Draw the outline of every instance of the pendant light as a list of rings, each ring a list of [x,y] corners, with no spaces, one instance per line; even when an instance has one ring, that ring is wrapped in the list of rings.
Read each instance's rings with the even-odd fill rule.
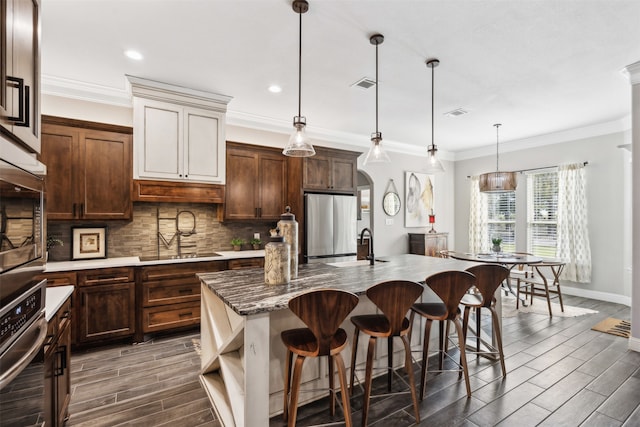
[[[284,155],[292,157],[309,157],[315,155],[315,151],[309,138],[306,133],[306,117],[301,115],[301,75],[302,53],[302,15],[308,11],[308,2],[305,0],[294,0],[292,4],[293,10],[299,14],[299,53],[298,57],[299,61],[298,84],[298,115],[294,117],[293,121],[294,131],[290,137],[286,146],[283,150]]]
[[[426,66],[431,69],[431,76],[432,74],[431,84],[432,88],[431,93],[431,144],[428,148],[428,157],[426,171],[428,173],[441,173],[445,171],[441,161],[437,157],[437,148],[434,142],[434,69],[439,65],[440,61],[437,59],[426,60]]]
[[[372,163],[390,163],[390,158],[384,150],[382,146],[382,135],[378,128],[378,46],[384,42],[384,36],[380,34],[376,34],[370,37],[370,43],[376,46],[376,74],[375,85],[376,97],[375,112],[376,116],[375,125],[375,131],[371,136],[372,145],[364,160],[364,165]]]
[[[516,190],[517,183],[516,174],[515,172],[499,172],[498,137],[498,131],[501,124],[493,124],[496,128],[496,172],[485,173],[480,175],[479,182],[480,192],[493,193],[508,192],[512,192]]]

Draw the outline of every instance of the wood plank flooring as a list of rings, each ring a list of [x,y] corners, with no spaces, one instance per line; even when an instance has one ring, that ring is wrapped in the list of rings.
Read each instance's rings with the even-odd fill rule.
[[[469,357],[472,397],[467,400],[464,384],[455,373],[429,374],[425,398],[420,404],[421,426],[640,426],[640,353],[627,350],[628,339],[590,330],[592,326],[607,317],[630,319],[630,308],[625,306],[577,297],[565,296],[566,304],[594,309],[600,313],[571,318],[555,317],[521,312],[515,317],[503,319],[504,339],[508,376],[502,379],[499,365],[482,358]],[[198,379],[199,358],[194,350],[192,339],[200,337],[196,331],[155,339],[145,344],[116,346],[74,353],[72,357],[72,396],[68,426],[105,426],[128,425],[159,426],[220,426]],[[374,399],[368,417],[372,426],[407,426],[415,424],[410,397],[406,394]],[[298,426],[341,421],[340,410],[332,420],[325,399],[299,408]],[[356,391],[352,399],[353,425],[361,425],[361,392]],[[279,415],[270,420],[270,427],[284,426]],[[380,390],[387,385],[381,377],[373,382],[375,389]],[[393,389],[405,388],[400,380]]]

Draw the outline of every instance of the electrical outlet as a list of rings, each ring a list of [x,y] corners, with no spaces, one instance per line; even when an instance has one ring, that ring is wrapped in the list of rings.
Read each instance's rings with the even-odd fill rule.
[[[255,238],[253,239],[260,239],[260,233],[256,232],[258,233],[254,233],[253,237]]]
[[[394,221],[393,218],[387,218],[385,221],[385,225],[393,225]]]

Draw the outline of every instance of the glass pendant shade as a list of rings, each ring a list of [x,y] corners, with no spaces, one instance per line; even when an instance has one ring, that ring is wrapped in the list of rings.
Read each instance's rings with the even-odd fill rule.
[[[307,157],[315,155],[315,150],[310,139],[306,133],[306,121],[305,117],[296,116],[294,119],[294,131],[289,138],[288,142],[283,151],[284,155],[292,157]]]
[[[479,176],[479,188],[480,192],[491,193],[512,192],[516,190],[517,182],[516,172],[503,172],[499,171],[498,131],[501,124],[493,124],[496,129],[496,172],[485,173]]]
[[[441,173],[445,171],[441,161],[437,158],[437,149],[435,146],[431,145],[428,150],[428,156],[425,171],[432,174],[437,173]]]
[[[364,160],[364,164],[376,163],[380,163],[391,162],[389,157],[383,148],[381,144],[382,140],[382,136],[380,132],[372,133],[372,137],[371,139],[372,143],[370,148]]]
[[[516,190],[517,182],[516,172],[492,172],[480,175],[479,180],[479,184],[480,192],[492,193],[507,192],[512,192]]]

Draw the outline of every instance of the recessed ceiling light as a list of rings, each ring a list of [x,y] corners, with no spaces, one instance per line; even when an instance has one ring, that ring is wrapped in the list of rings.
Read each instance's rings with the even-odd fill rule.
[[[468,113],[468,111],[463,109],[464,108],[457,108],[457,109],[444,113],[445,116],[451,117],[455,117],[463,115]]]
[[[271,93],[280,93],[282,90],[282,88],[278,85],[273,84],[275,85],[270,85],[268,89]]]
[[[134,50],[127,50],[123,53],[129,58],[135,60],[141,60],[143,59],[143,55],[139,52]]]

